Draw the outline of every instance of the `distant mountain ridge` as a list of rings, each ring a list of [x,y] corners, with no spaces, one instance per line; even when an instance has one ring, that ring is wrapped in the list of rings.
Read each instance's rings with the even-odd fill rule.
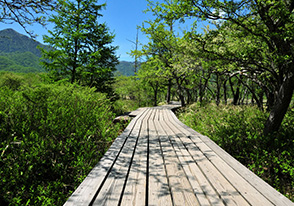
[[[116,67],[116,68],[119,73],[120,74],[126,76],[134,76],[134,72],[135,74],[134,69],[135,71],[134,64],[132,62],[124,61],[120,61],[120,62]]]
[[[38,46],[42,47],[49,48],[49,47],[25,35],[19,33],[12,29],[5,29],[0,31],[0,71],[8,71],[28,73],[29,72],[43,72],[45,71],[40,64],[41,51],[37,48]],[[116,68],[119,75],[131,76],[134,75],[134,68],[133,63],[125,61],[121,61]]]
[[[19,33],[12,29],[5,29],[0,31],[0,52],[3,53],[13,53],[17,52],[19,53],[26,52],[30,52],[34,54],[39,57],[41,57],[41,52],[37,47],[37,46],[46,47],[46,46],[35,40],[29,37]]]

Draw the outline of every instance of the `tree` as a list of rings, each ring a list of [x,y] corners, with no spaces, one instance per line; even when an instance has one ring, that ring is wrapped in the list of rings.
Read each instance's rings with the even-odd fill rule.
[[[136,74],[140,66],[139,55],[138,56],[139,51],[138,53],[139,49],[138,51],[139,39],[139,27],[137,27],[136,41],[135,39],[135,41],[129,40],[127,40],[135,45],[135,50],[131,52],[131,57],[132,55],[135,59],[134,64],[134,74]]]
[[[157,106],[158,102],[158,95],[160,91],[161,91],[166,80],[162,74],[161,73],[159,68],[161,67],[161,62],[153,58],[155,57],[150,57],[147,61],[142,64],[140,69],[138,72],[138,76],[142,83],[146,83],[151,89],[153,92],[153,106]]]
[[[161,19],[158,19],[154,21],[145,21],[141,28],[143,34],[147,35],[149,39],[148,43],[142,46],[141,52],[136,53],[142,56],[145,56],[148,61],[148,65],[156,65],[156,68],[153,69],[153,73],[154,72],[160,73],[163,77],[167,79],[168,83],[167,87],[167,97],[166,101],[168,102],[170,101],[172,82],[172,77],[170,71],[172,67],[173,59],[174,58],[173,53],[176,41],[176,37],[174,36],[173,32],[170,28],[172,27],[165,22],[161,22]],[[154,63],[150,63],[151,60]]]
[[[157,65],[155,69],[159,71],[153,71],[159,74],[160,73],[166,79],[167,83],[167,96],[166,101],[170,103],[171,97],[171,93],[172,87],[175,84],[177,90],[177,94],[183,106],[186,104],[185,97],[185,90],[186,88],[182,86],[186,81],[190,71],[178,67],[181,54],[179,43],[181,38],[174,32],[175,19],[171,18],[165,18],[164,15],[166,13],[161,4],[157,3],[156,4],[150,0],[148,0],[148,8],[145,12],[151,12],[156,19],[153,21],[145,21],[140,30],[149,37],[149,43],[143,46],[141,54],[145,55],[148,61],[153,61],[152,65]],[[165,0],[164,3],[170,4],[174,1]]]
[[[19,1],[11,0],[0,0],[0,22],[9,23],[13,23],[15,22],[21,25],[28,34],[32,37],[34,37],[33,32],[27,30],[27,25],[30,25],[34,23],[39,23],[43,25],[45,25],[46,20],[45,16],[42,16],[48,11],[52,11],[55,7],[56,9],[56,1],[54,0],[23,0]]]
[[[57,11],[57,15],[54,15],[48,20],[54,24],[55,24],[53,31],[49,31],[50,36],[44,36],[44,42],[49,43],[52,48],[51,50],[42,49],[43,57],[43,64],[50,73],[53,78],[57,79],[68,79],[71,83],[78,82],[79,84],[86,85],[91,87],[95,86],[99,91],[106,92],[111,88],[107,85],[112,79],[116,64],[118,64],[118,59],[115,55],[116,47],[110,45],[113,41],[114,35],[109,33],[109,30],[105,23],[99,23],[98,18],[102,16],[99,12],[106,4],[98,5],[96,0],[77,0],[73,1],[67,0],[57,0],[61,8]]]
[[[241,68],[245,66],[247,69],[247,74],[260,77],[258,81],[262,81],[265,75],[272,85],[272,91],[270,92],[273,97],[272,104],[270,108],[270,114],[265,124],[264,131],[265,135],[270,134],[278,130],[287,111],[293,95],[294,85],[294,66],[293,62],[294,58],[294,2],[289,0],[273,0],[269,1],[259,0],[229,0],[225,1],[215,0],[178,0],[171,5],[165,4],[171,9],[164,15],[167,19],[171,14],[179,19],[189,17],[195,17],[198,19],[213,21],[216,25],[217,29],[209,33],[211,37],[218,35],[220,31],[224,31],[223,26],[234,27],[234,36],[244,38],[248,37],[257,45],[262,45],[261,49],[257,47],[250,47],[244,52],[232,53],[232,47],[227,44],[220,44],[221,41],[214,42],[210,41],[209,43],[198,36],[194,39],[202,42],[202,50],[211,57],[221,59],[232,62],[237,62]],[[222,45],[222,50],[214,48],[220,48]]]

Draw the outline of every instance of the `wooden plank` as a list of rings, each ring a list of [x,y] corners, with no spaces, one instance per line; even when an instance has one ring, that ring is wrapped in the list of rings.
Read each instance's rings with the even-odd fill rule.
[[[131,163],[133,156],[133,152],[136,148],[137,139],[139,135],[141,127],[142,122],[141,118],[143,118],[149,112],[147,111],[138,119],[135,125],[133,130],[127,140],[111,171],[99,193],[92,205],[116,205],[119,203],[122,192],[128,173],[127,173]]]
[[[139,115],[130,122],[130,123],[119,137],[117,137],[111,146],[106,153],[92,170],[89,174],[64,204],[65,206],[69,206],[73,205],[77,206],[82,205],[89,205],[93,199],[99,189],[107,177],[117,157],[121,151],[121,147],[125,144],[126,140],[133,130],[134,126],[136,125],[137,121],[140,117]],[[142,111],[141,115],[143,115],[145,111]]]
[[[251,205],[269,205],[267,206],[274,205],[268,200],[258,191],[248,182],[234,170],[224,161],[218,156],[213,152],[213,155],[211,149],[198,138],[195,136],[191,135],[191,139],[194,143],[196,145],[201,149],[199,150],[205,151],[204,155],[208,157],[209,159],[215,166],[224,176],[241,194]]]
[[[168,206],[172,205],[172,200],[168,183],[167,175],[165,170],[162,151],[160,146],[159,139],[155,126],[159,124],[159,110],[157,109],[153,119],[149,119],[149,152],[149,189],[148,206]]]
[[[256,175],[246,167],[226,152],[219,147],[207,137],[202,135],[198,135],[197,137],[198,137],[207,145],[215,151],[220,158],[221,158],[228,164],[241,176],[253,186],[274,205],[279,206],[294,206],[294,203],[279,192],[263,180]]]
[[[197,198],[201,206],[211,205],[215,206],[220,205],[225,205],[220,197],[220,196],[214,189],[209,182],[201,170],[198,165],[193,159],[191,155],[181,142],[179,137],[176,136],[180,134],[175,133],[174,129],[170,128],[170,131],[174,131],[172,136],[174,144],[174,147],[178,147],[177,148],[176,152],[179,159],[180,160],[185,172]],[[183,137],[186,138],[188,137]]]
[[[141,108],[136,109],[138,110],[133,111],[127,115],[130,117],[135,117],[139,115],[147,109],[147,107],[143,107]]]
[[[196,145],[201,147],[201,150],[206,151],[205,154],[230,182],[236,187],[237,187],[242,196],[243,196],[253,205],[294,205],[291,201],[282,195],[277,191],[253,173],[214,143],[214,142],[207,137],[201,135],[185,125],[177,119],[175,115],[172,112],[171,116],[176,124],[180,125],[185,133],[190,136],[194,143]],[[212,151],[217,155],[212,155]],[[205,137],[200,139],[200,136]],[[259,183],[257,186],[257,182]],[[269,195],[272,194],[272,196]]]
[[[194,145],[191,140],[186,137],[177,127],[177,125],[174,125],[174,122],[171,122],[169,117],[171,112],[167,113],[167,117],[169,124],[170,130],[174,130],[174,135],[180,138],[175,138],[178,144],[188,149],[189,152],[194,160],[199,166],[210,182],[216,190],[226,204],[227,205],[249,205],[247,201],[242,197],[236,188],[234,188],[232,184],[224,177],[222,173],[219,172],[218,168],[215,167],[207,157],[204,152],[204,151],[199,148],[198,149],[198,145]],[[216,156],[211,151],[210,156]]]
[[[172,196],[173,204],[176,205],[199,205],[198,201],[188,180],[179,161],[173,148],[170,141],[169,128],[167,128],[164,121],[160,121],[161,124],[155,125],[159,135],[160,139],[160,143],[162,148],[165,165],[171,192]],[[164,117],[159,118],[164,119],[165,112],[163,110],[162,115]]]
[[[141,121],[138,121],[135,129],[130,136],[127,141],[115,164],[112,169],[103,186],[93,204],[94,205],[109,205],[118,204],[123,188],[127,176],[127,172],[131,161],[133,151],[135,148],[136,143],[141,125]]]
[[[147,170],[147,159],[148,153],[147,149],[148,145],[148,126],[147,122],[154,110],[150,109],[147,114],[142,121],[142,125],[137,145],[132,163],[126,184],[126,185],[122,199],[121,205],[126,206],[135,205],[133,206],[140,205],[145,205],[146,199],[146,192]]]

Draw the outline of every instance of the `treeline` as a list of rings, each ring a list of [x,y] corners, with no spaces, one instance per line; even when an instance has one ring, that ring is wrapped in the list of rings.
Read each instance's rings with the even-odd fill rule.
[[[227,103],[230,98],[235,106],[247,100],[257,105],[261,110],[266,109],[270,113],[264,124],[264,135],[271,134],[278,130],[289,107],[293,94],[294,87],[293,62],[294,58],[293,49],[294,33],[293,2],[284,0],[264,1],[217,1],[213,0],[203,1],[185,1],[187,0],[155,2],[149,0],[149,8],[145,11],[154,14],[155,20],[145,21],[141,27],[141,31],[149,37],[149,42],[139,51],[132,52],[135,57],[141,56],[147,59],[141,66],[138,77],[148,83],[153,92],[154,104],[157,104],[159,90],[164,89],[167,95],[166,102],[170,101],[173,87],[183,106],[196,101],[202,102],[206,100],[214,99],[217,105],[221,102]],[[202,25],[202,21],[209,26],[200,33],[197,25]],[[180,24],[186,29],[182,32],[176,29]],[[185,22],[195,20],[189,28]]]
[[[30,52],[16,52],[12,53],[0,53],[0,71],[9,71],[19,73],[26,73],[43,72],[45,71],[40,64],[40,58],[32,53]]]

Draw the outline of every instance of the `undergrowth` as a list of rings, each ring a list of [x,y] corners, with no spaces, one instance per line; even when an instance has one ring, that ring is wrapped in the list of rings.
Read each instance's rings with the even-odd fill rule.
[[[112,123],[115,115],[112,111],[111,103],[104,94],[98,93],[93,89],[67,84],[44,84],[39,77],[33,78],[34,83],[28,78],[21,75],[3,73],[0,77],[0,199],[0,205],[63,205],[65,201],[86,176],[94,165],[98,162],[120,130],[120,126]]]
[[[214,104],[208,104],[201,106],[197,103],[185,108],[179,112],[179,119],[187,125],[210,138],[239,161],[262,178],[279,191],[293,201],[294,199],[294,124],[294,110],[293,106],[288,112],[283,122],[282,127],[277,134],[269,136],[263,136],[263,124],[266,120],[268,114],[259,110],[257,107],[249,106],[240,106],[226,105],[217,106]]]

